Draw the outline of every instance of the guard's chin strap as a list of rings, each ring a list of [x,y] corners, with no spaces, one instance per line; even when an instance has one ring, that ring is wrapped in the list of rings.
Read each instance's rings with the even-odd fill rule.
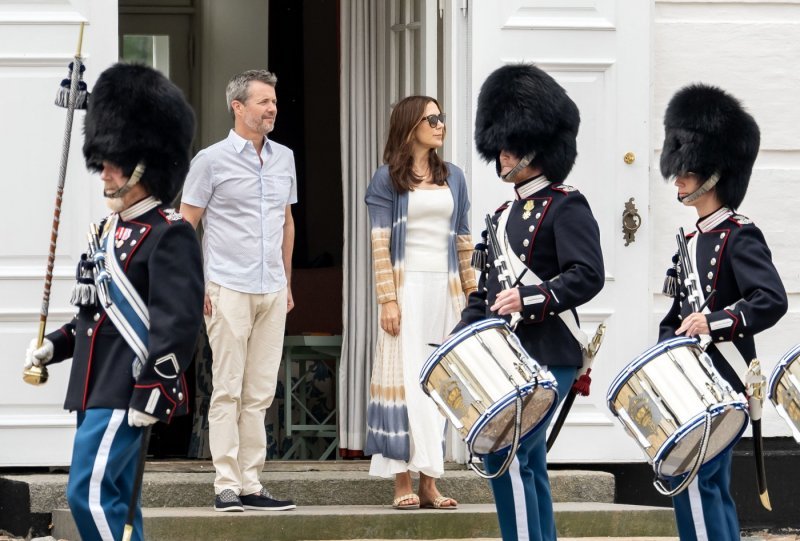
[[[521,159],[514,168],[504,175],[499,175],[501,179],[505,182],[513,183],[520,171],[527,167],[536,156],[536,151],[532,151]]]
[[[128,181],[121,187],[113,192],[104,192],[104,197],[111,199],[114,199],[123,197],[133,189],[139,182],[145,170],[145,163],[140,161],[136,166]]]
[[[678,201],[685,204],[693,202],[711,190],[717,184],[720,179],[720,172],[715,172],[696,190],[694,192],[683,197],[677,197]]]

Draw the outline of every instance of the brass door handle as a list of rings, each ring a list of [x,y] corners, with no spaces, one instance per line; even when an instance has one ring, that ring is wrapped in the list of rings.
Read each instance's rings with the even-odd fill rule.
[[[622,228],[625,245],[626,246],[635,241],[635,234],[641,225],[642,221],[634,202],[634,198],[630,198],[625,204],[625,209],[622,214]]]

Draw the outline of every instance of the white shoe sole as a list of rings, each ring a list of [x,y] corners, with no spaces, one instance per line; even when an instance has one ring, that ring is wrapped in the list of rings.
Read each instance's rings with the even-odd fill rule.
[[[289,505],[278,507],[269,507],[253,506],[243,505],[244,509],[250,510],[267,511],[279,511],[292,510],[296,509],[296,505]]]
[[[218,512],[242,512],[244,511],[244,507],[233,506],[229,507],[222,508],[218,508],[214,505],[213,509]]]

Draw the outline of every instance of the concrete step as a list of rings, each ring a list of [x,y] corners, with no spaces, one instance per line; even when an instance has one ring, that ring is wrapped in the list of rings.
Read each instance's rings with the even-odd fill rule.
[[[300,471],[287,469],[280,471],[264,471],[261,476],[262,484],[278,497],[294,499],[299,506],[335,506],[389,504],[393,493],[393,480],[371,477],[365,469],[325,469],[321,471]],[[214,471],[163,471],[160,467],[148,468],[145,472],[142,497],[143,507],[207,507],[212,505],[214,494],[213,487]],[[68,474],[7,475],[0,477],[0,492],[6,501],[27,502],[27,512],[34,514],[48,514],[54,509],[67,507],[65,492]],[[553,499],[557,502],[597,502],[610,503],[614,501],[614,476],[604,472],[557,470],[550,472]],[[462,467],[461,469],[449,469],[437,484],[440,492],[466,504],[493,503],[493,498],[488,482]]]
[[[191,507],[147,508],[143,510],[146,534],[148,541],[193,541],[204,539],[239,541],[243,539],[265,539],[265,532],[269,532],[268,538],[275,541],[299,541],[361,539],[405,539],[409,540],[497,538],[499,531],[494,504],[463,504],[455,511],[430,510],[398,511],[387,506],[361,505],[300,506],[295,511],[271,512],[219,513],[208,507]],[[589,502],[555,503],[556,521],[560,537],[588,537],[675,536],[672,509],[652,507]],[[64,508],[53,512],[53,536],[58,539],[77,540],[78,536],[70,512]]]

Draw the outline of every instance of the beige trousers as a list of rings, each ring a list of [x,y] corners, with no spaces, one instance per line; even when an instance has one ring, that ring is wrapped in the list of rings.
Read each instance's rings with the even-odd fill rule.
[[[225,489],[231,489],[238,494],[247,495],[260,491],[262,487],[259,479],[266,457],[265,412],[274,399],[282,351],[287,305],[287,288],[269,294],[250,294],[238,292],[210,282],[205,286],[212,305],[212,315],[205,317],[210,346],[213,354],[212,371],[213,390],[209,410],[209,444],[216,473],[214,493],[218,494]]]

